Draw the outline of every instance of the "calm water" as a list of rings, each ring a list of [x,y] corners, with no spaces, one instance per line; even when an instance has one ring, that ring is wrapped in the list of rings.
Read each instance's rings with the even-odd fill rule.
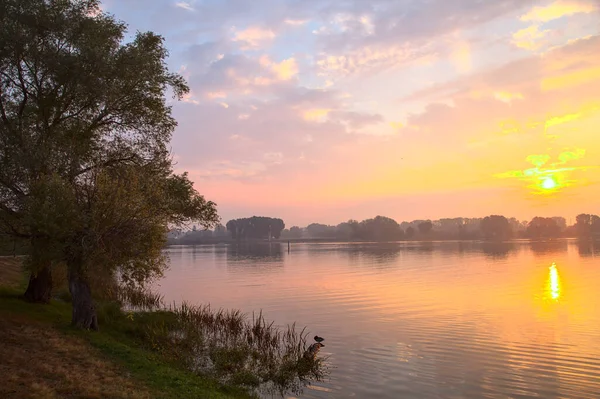
[[[329,381],[306,389],[303,398],[600,398],[600,246],[567,241],[549,243],[488,245],[475,243],[393,244],[293,244],[289,254],[286,245],[277,244],[240,248],[225,246],[170,247],[171,268],[159,288],[169,301],[210,302],[213,307],[239,308],[247,312],[262,309],[268,318],[282,324],[294,322],[325,338],[325,351],[334,367]]]

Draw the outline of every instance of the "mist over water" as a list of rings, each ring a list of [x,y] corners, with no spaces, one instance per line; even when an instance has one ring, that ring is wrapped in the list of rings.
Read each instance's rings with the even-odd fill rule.
[[[427,243],[381,243],[292,244],[290,253],[286,244],[191,246],[169,247],[170,269],[157,287],[167,301],[186,301],[197,304],[210,303],[213,307],[238,308],[249,313],[262,309],[267,318],[281,325],[294,322],[325,338],[323,353],[330,356],[331,380],[306,388],[302,398],[506,398],[597,398],[600,393],[600,309],[598,297],[600,284],[600,245],[589,242],[559,240],[539,243],[518,242],[496,244],[461,242]]]

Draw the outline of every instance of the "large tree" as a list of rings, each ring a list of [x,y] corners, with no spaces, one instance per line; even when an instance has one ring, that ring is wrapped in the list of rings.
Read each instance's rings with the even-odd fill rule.
[[[526,231],[528,237],[533,238],[555,238],[561,236],[561,228],[556,218],[534,217],[529,223]]]
[[[51,276],[56,232],[69,230],[63,225],[51,227],[31,215],[50,218],[58,205],[48,199],[48,192],[67,201],[76,197],[76,187],[89,177],[87,173],[121,165],[146,165],[158,159],[166,160],[167,146],[176,123],[164,96],[169,90],[177,99],[189,91],[182,77],[168,71],[165,62],[167,53],[161,37],[150,32],[136,34],[132,42],[124,43],[126,26],[109,15],[102,13],[97,0],[2,0],[0,7],[0,230],[15,237],[31,241],[31,276],[26,295],[32,301],[48,302],[52,285]],[[65,223],[58,218],[52,222]]]
[[[600,217],[596,215],[592,214],[581,214],[576,217],[576,221],[575,228],[579,237],[589,237],[594,235],[596,236],[600,236]]]
[[[362,239],[380,241],[389,241],[398,240],[403,237],[403,232],[400,228],[399,224],[393,219],[382,216],[376,216],[375,218],[363,220],[359,225],[360,233]]]
[[[178,175],[170,173],[168,165],[151,163],[143,166],[135,165],[109,167],[97,172],[88,173],[85,180],[78,184],[67,208],[74,209],[72,217],[73,222],[66,227],[65,234],[59,234],[63,239],[54,246],[62,250],[61,255],[69,269],[69,284],[73,305],[73,324],[80,327],[98,329],[92,292],[95,281],[114,281],[132,288],[142,288],[148,281],[161,276],[167,262],[163,249],[170,228],[192,222],[198,223],[204,227],[211,227],[219,221],[214,204],[206,200],[196,192],[186,174]]]
[[[430,221],[425,221],[418,224],[418,226],[419,232],[423,235],[427,235],[432,231],[433,227],[433,223]]]
[[[242,218],[228,221],[226,225],[227,231],[230,232],[232,239],[242,240],[255,239],[267,239],[271,238],[279,239],[283,230],[285,229],[285,224],[283,220],[278,218],[262,217],[253,216],[249,218]]]
[[[491,215],[481,220],[480,224],[480,228],[483,235],[486,240],[502,240],[509,239],[512,235],[512,230],[509,222],[507,218],[503,216],[499,215]]]

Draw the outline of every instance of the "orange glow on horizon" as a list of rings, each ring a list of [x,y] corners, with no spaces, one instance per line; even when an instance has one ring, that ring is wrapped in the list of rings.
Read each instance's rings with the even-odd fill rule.
[[[564,167],[567,163],[578,160],[585,157],[586,151],[582,149],[578,149],[570,151],[564,151],[558,155],[559,162],[549,163],[551,156],[547,154],[535,155],[531,155],[527,157],[527,161],[536,167],[523,170],[514,170],[494,175],[498,178],[514,178],[529,183],[527,186],[531,193],[545,196],[555,194],[571,186],[583,185],[584,181],[573,178],[573,174],[577,171],[583,171],[594,167],[592,166],[580,166]]]

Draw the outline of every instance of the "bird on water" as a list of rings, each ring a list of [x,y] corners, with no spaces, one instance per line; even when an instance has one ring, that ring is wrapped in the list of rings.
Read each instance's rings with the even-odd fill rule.
[[[317,335],[315,335],[314,340],[319,343],[323,342],[324,340],[324,338],[320,337]]]

